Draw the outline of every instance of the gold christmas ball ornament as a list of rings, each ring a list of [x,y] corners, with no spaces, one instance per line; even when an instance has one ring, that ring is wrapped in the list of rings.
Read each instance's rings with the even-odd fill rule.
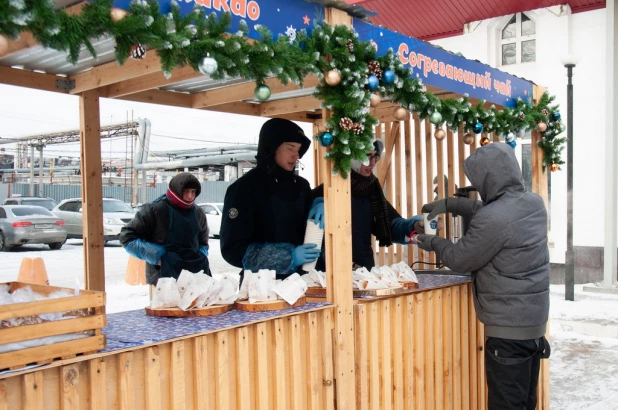
[[[547,124],[544,122],[539,122],[537,125],[537,130],[540,132],[545,132],[547,129]]]
[[[491,142],[488,136],[485,135],[481,137],[480,141],[480,145],[483,146],[484,146],[490,143]]]
[[[439,128],[437,129],[436,129],[434,133],[434,138],[435,136],[436,140],[441,140],[445,139],[446,135],[446,133],[443,129]]]
[[[113,8],[110,13],[111,15],[112,21],[116,22],[121,20],[126,17],[128,13],[125,10],[117,8]]]
[[[470,133],[466,133],[463,138],[463,142],[468,145],[472,144],[475,140],[475,138],[474,134],[469,132]]]
[[[555,172],[559,170],[560,170],[560,168],[558,164],[554,163],[552,163],[549,168],[551,172]]]
[[[381,98],[379,94],[372,94],[370,98],[370,105],[373,107],[377,107],[381,102]]]
[[[406,109],[402,107],[399,107],[394,110],[393,115],[397,120],[404,120],[408,118],[408,113]]]
[[[325,74],[324,79],[325,77],[325,82],[330,86],[336,86],[340,83],[341,79],[341,75],[339,71],[335,70],[330,70]]]

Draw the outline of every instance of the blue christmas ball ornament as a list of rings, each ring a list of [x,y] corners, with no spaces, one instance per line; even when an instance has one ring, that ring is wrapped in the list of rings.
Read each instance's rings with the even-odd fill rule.
[[[333,135],[329,132],[323,132],[323,133],[319,135],[319,141],[322,146],[327,147],[331,145],[333,143],[334,139]]]
[[[479,122],[478,122],[474,124],[472,130],[475,134],[481,134],[483,131],[483,125]]]
[[[383,73],[382,77],[383,81],[387,84],[392,84],[395,80],[395,74],[393,70],[385,70]]]
[[[561,116],[560,112],[555,112],[551,114],[551,119],[553,122],[560,121],[561,117]]]
[[[515,148],[517,144],[515,140],[513,140],[506,143],[514,149]]]
[[[379,84],[379,79],[374,75],[370,75],[368,78],[368,86],[369,90],[374,90],[378,88]]]

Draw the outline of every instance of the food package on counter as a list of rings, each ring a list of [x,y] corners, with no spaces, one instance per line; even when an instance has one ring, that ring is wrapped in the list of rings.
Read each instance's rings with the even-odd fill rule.
[[[212,279],[212,286],[210,290],[210,293],[205,299],[202,306],[204,307],[206,306],[210,306],[217,303],[212,303],[218,296],[222,288],[222,286],[221,282],[213,278]]]
[[[307,289],[307,284],[303,281],[298,273],[294,273],[285,279],[280,282],[271,290],[275,293],[289,304],[292,305],[301,297],[304,295]]]
[[[401,282],[411,282],[418,283],[418,280],[414,272],[410,266],[403,261],[393,265],[391,265],[391,268],[398,273],[398,280]]]
[[[182,270],[177,280],[176,284],[181,297],[183,297],[186,290],[190,288],[195,279],[195,274],[191,272],[186,270]]]
[[[301,276],[300,278],[306,283],[308,287],[317,287],[326,288],[326,273],[318,270],[312,269],[309,273]]]
[[[400,287],[399,282],[396,277],[396,272],[395,272],[387,266],[380,267],[373,267],[371,273],[379,280],[385,284],[389,287]]]
[[[205,302],[212,293],[218,282],[210,276],[203,273],[195,274],[195,282],[199,283],[205,290],[200,294],[195,304],[195,308],[201,308],[205,306]]]
[[[151,308],[158,308],[177,307],[180,301],[181,297],[176,283],[176,279],[167,277],[158,279],[151,303]]]
[[[357,281],[357,288],[361,290],[370,290],[383,289],[387,289],[389,286],[384,283],[376,278],[367,278],[369,279],[364,279]]]
[[[181,292],[181,288],[179,286],[179,292],[182,296],[178,306],[181,310],[185,311],[191,308],[197,307],[198,301],[202,294],[206,294],[210,292],[210,286],[202,280],[194,278],[188,282],[188,287],[187,285],[183,292]]]
[[[226,274],[221,277],[220,283],[221,287],[216,297],[208,303],[208,306],[216,304],[219,305],[226,305],[233,304],[237,299],[238,280],[234,277]]]
[[[248,289],[249,301],[251,303],[262,301],[273,301],[278,299],[277,294],[272,290],[276,284],[275,278],[276,276],[276,271],[272,270],[260,269],[256,275],[255,273],[253,279],[249,285]]]
[[[244,270],[243,276],[243,280],[240,288],[239,291],[237,300],[247,300],[249,297],[249,284],[253,281],[255,276],[254,275],[252,271],[248,270]]]

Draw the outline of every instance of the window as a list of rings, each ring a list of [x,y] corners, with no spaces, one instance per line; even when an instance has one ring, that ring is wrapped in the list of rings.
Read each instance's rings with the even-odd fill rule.
[[[32,205],[41,206],[49,210],[51,210],[57,205],[55,201],[43,199],[38,199],[28,200],[24,199],[23,201],[22,199],[22,205]]]
[[[501,57],[502,65],[509,65],[528,62],[534,62],[536,59],[536,42],[535,38],[536,32],[536,23],[524,13],[518,13],[513,15],[506,25],[501,29]]]
[[[115,212],[134,213],[133,209],[125,203],[121,201],[116,201],[104,200],[103,203],[103,212]]]
[[[55,217],[52,213],[46,209],[38,206],[30,207],[23,206],[21,207],[11,209],[12,214],[17,217],[22,216],[41,215],[39,216]]]
[[[4,204],[7,205],[17,205],[17,201],[15,200],[6,200]]]
[[[79,212],[79,208],[81,207],[81,201],[71,201],[62,205],[62,206],[58,208],[63,211],[72,212]]]
[[[4,219],[5,218],[7,217],[4,208],[0,208],[0,218]]]
[[[207,214],[209,214],[212,212],[214,212],[214,214],[218,214],[218,213],[215,207],[208,205],[203,205],[202,207],[203,211]]]

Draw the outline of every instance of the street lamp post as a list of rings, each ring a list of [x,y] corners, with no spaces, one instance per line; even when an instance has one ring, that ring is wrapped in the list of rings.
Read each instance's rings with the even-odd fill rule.
[[[572,79],[573,69],[578,61],[571,55],[563,59],[562,63],[567,69],[568,84],[567,85],[567,248],[565,258],[565,300],[574,301],[574,283],[575,269],[573,243],[573,88]]]

